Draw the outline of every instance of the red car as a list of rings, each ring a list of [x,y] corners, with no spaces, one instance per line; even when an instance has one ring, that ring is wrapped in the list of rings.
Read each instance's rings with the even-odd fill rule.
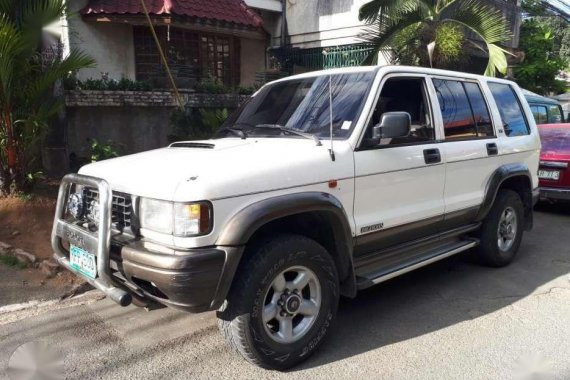
[[[568,124],[544,124],[538,126],[542,143],[542,149],[540,159],[540,165],[538,174],[540,181],[540,196],[541,200],[563,200],[570,201],[570,123]]]

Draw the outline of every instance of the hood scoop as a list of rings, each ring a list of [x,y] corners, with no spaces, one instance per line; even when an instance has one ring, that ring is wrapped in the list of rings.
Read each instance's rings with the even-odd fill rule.
[[[173,143],[168,147],[171,148],[188,148],[207,149],[213,149],[215,148],[215,144],[204,143],[192,142],[175,142],[177,143]]]

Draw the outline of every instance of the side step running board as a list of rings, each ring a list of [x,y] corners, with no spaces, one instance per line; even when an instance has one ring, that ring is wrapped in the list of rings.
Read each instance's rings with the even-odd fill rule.
[[[357,278],[357,285],[360,290],[386,281],[412,271],[449,257],[475,247],[479,244],[479,239],[470,238],[468,239],[462,240],[445,250],[436,253],[432,256],[426,259],[387,273],[383,273],[376,276],[370,276]]]

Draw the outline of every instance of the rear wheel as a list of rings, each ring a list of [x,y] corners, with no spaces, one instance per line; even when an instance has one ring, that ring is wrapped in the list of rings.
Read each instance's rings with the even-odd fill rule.
[[[483,264],[494,267],[500,267],[508,265],[514,258],[520,246],[522,240],[524,221],[524,207],[519,195],[515,192],[511,190],[500,190],[493,206],[483,223],[480,234],[480,244],[477,250],[477,257]]]
[[[218,323],[221,331],[229,345],[251,363],[270,369],[285,369],[305,359],[315,351],[328,331],[337,311],[339,297],[337,272],[334,262],[326,250],[313,240],[297,235],[282,235],[254,246],[238,269],[224,309],[218,312]]]

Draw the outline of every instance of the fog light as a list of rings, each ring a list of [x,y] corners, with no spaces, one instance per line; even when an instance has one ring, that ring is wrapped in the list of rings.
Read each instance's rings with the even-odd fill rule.
[[[81,194],[77,193],[72,193],[69,197],[67,205],[67,210],[74,218],[79,220],[83,218],[85,211],[85,207],[83,198]]]

